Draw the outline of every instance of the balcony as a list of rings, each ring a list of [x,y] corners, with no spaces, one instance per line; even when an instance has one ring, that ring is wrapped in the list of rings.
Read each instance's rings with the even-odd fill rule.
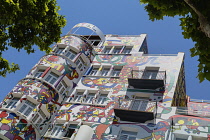
[[[176,112],[176,114],[183,115],[194,116],[203,117],[210,118],[210,112],[208,111],[203,111],[202,109],[200,110],[196,110],[190,109],[187,107],[177,107]]]
[[[127,121],[134,122],[145,123],[146,121],[153,120],[156,113],[156,102],[152,102],[147,100],[128,100],[124,99],[119,101],[119,105],[118,103],[114,108],[115,115],[120,118],[121,121]]]
[[[130,88],[145,89],[150,89],[154,90],[158,89],[158,91],[163,91],[165,90],[166,76],[166,71],[147,70],[145,71],[136,70],[132,70],[131,75],[128,79],[129,86]]]

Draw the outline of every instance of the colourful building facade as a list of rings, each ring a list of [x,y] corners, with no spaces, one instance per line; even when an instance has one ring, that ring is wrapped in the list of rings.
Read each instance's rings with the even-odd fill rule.
[[[4,140],[60,140],[64,139],[69,140],[167,140],[207,140],[210,132],[210,103],[198,100],[191,100],[186,94],[184,64],[184,53],[180,52],[173,55],[153,54],[149,54],[146,39],[146,34],[136,35],[103,35],[100,29],[93,25],[88,23],[81,23],[74,26],[71,31],[58,42],[53,48],[51,53],[42,57],[39,61],[24,78],[20,80],[17,84],[1,103],[0,114],[0,138]],[[79,35],[75,33],[82,28],[88,28],[95,34],[89,35]]]

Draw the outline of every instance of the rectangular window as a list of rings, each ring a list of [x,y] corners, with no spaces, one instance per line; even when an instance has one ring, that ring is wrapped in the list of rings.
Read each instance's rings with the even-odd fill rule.
[[[123,51],[123,53],[128,54],[131,52],[132,48],[130,47],[125,47]]]
[[[108,71],[109,73],[110,68],[103,68],[101,72],[101,76],[108,76]]]
[[[34,124],[38,127],[42,124],[43,120],[47,119],[46,118],[46,116],[42,110],[40,109],[35,116],[34,116],[32,120]]]
[[[59,76],[56,74],[52,72],[45,78],[45,82],[46,81],[53,85],[58,78]]]
[[[77,92],[76,96],[75,94],[74,102],[81,102],[83,96],[83,92]]]
[[[64,49],[65,48],[58,48],[56,51],[57,54],[61,54]]]
[[[149,100],[149,98],[147,97],[140,97],[136,96],[135,99],[136,100],[133,100],[131,108],[131,110],[133,110],[146,111]]]
[[[105,47],[104,52],[105,54],[109,54],[111,50],[111,47]]]
[[[57,87],[57,91],[58,90],[60,94],[63,94],[67,87],[66,83],[63,81],[61,81]]]
[[[120,72],[121,72],[121,68],[114,68],[114,70],[112,72],[112,76],[117,76],[115,77],[119,76]]]
[[[79,69],[83,66],[84,62],[80,57],[76,62],[76,66],[77,65]]]
[[[75,124],[70,124],[69,128],[68,128],[67,132],[64,137],[69,137],[70,138],[75,131],[75,130],[77,127],[77,125]]]
[[[102,104],[102,105],[106,103],[107,95],[108,94],[100,94],[100,96],[97,101],[97,104]]]
[[[119,54],[122,48],[123,47],[115,47],[113,51],[114,54]]]
[[[120,134],[120,140],[136,140],[137,136],[137,132],[129,131],[122,130]]]
[[[86,101],[84,102],[88,103],[92,103],[93,100],[95,96],[95,93],[89,93],[87,97],[86,96]]]
[[[96,76],[97,73],[99,68],[93,68],[89,75]]]
[[[36,106],[35,104],[27,100],[26,102],[25,100],[25,102],[19,110],[19,112],[25,115],[25,116],[29,116],[30,115],[32,111]]]
[[[37,77],[41,77],[41,76],[44,72],[46,70],[39,70],[35,75],[34,77],[39,78]]]
[[[156,79],[158,72],[158,70],[147,70],[145,71],[144,71],[143,75],[143,79]]]
[[[19,98],[15,98],[11,100],[10,101],[7,105],[6,108],[7,108],[11,109],[15,107],[16,104],[19,100]]]
[[[66,54],[65,56],[72,60],[75,58],[77,53],[72,50],[69,50]]]
[[[57,136],[62,130],[62,124],[59,124],[55,125],[55,126],[52,131],[51,135],[53,136]]]

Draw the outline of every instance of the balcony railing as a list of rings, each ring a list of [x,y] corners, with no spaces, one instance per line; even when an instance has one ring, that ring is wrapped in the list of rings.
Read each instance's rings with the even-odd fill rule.
[[[166,76],[166,71],[151,71],[137,70],[132,70],[131,75],[132,76],[128,78],[139,79],[149,79],[160,80],[164,80],[165,82]]]
[[[122,99],[124,100],[120,100],[118,105],[115,106],[116,109],[130,110],[137,111],[154,112],[156,108],[156,102],[154,102],[146,100],[142,100],[126,99]]]
[[[184,115],[197,116],[202,117],[206,117],[210,118],[210,112],[206,111],[198,110],[192,110],[186,107],[177,107],[176,112],[176,114]]]
[[[156,112],[157,106],[156,102],[152,102],[147,100],[130,100],[122,99],[124,100],[119,100],[119,103],[115,105],[114,109],[115,113],[116,116],[120,118],[120,120],[125,121],[138,122],[143,123],[149,120],[153,120],[155,116]]]
[[[147,71],[139,70],[133,70],[132,69],[131,74],[128,78],[129,86],[140,89],[156,89],[160,88],[161,89],[162,87],[163,91],[165,86],[166,80],[166,71],[161,71],[145,70]]]

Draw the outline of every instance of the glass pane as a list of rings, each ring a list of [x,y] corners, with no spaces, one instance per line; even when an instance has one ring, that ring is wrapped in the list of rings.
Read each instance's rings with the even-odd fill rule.
[[[33,118],[32,121],[35,123],[37,120],[39,116],[38,112]]]
[[[6,108],[9,108],[13,103],[13,101],[11,101],[7,104]]]
[[[52,80],[48,83],[54,84],[56,80],[56,78],[52,78]]]
[[[72,56],[71,54],[70,58],[72,61],[75,57],[77,55],[72,53]]]
[[[25,112],[24,115],[28,116],[32,111],[32,108],[29,107]]]
[[[109,53],[111,49],[112,48],[105,48],[104,53]]]
[[[48,82],[51,78],[53,76],[50,75],[49,74],[45,80]]]
[[[20,114],[21,113],[25,110],[27,106],[24,104],[19,110]]]

